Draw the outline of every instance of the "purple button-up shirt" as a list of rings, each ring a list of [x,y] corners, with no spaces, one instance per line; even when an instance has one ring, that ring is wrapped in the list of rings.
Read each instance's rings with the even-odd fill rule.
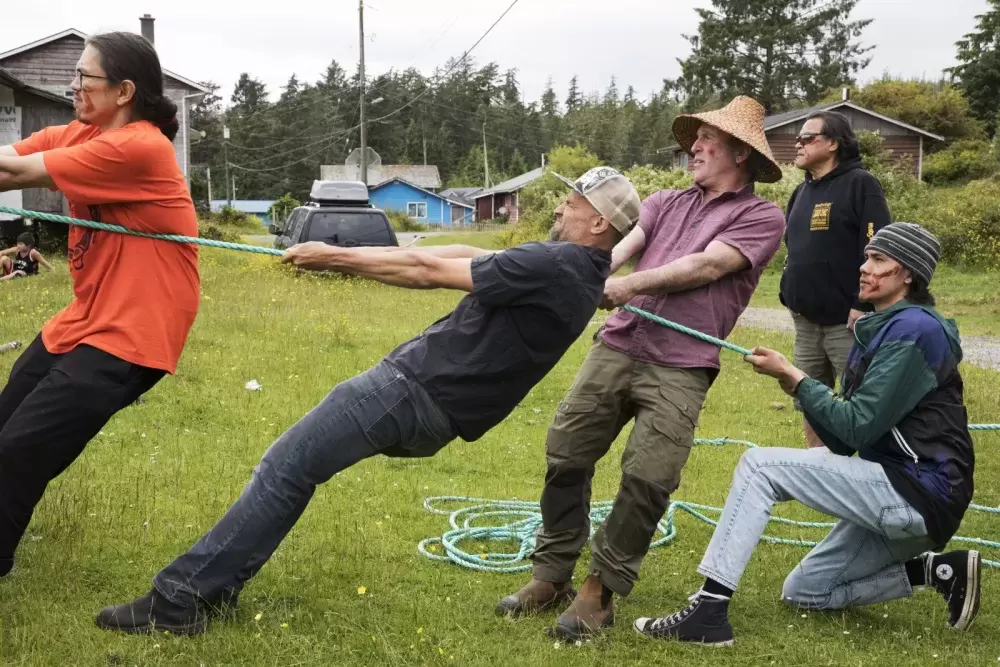
[[[739,250],[752,266],[696,289],[668,294],[637,296],[628,304],[718,338],[726,338],[747,306],[765,267],[778,251],[785,228],[785,218],[778,206],[754,194],[752,186],[724,194],[703,204],[703,189],[694,186],[685,190],[663,190],[652,195],[643,203],[639,223],[646,236],[646,245],[634,271],[658,268],[683,256],[704,251],[711,241],[721,241]],[[607,320],[601,337],[605,344],[637,360],[670,367],[719,369],[719,348],[620,309]]]

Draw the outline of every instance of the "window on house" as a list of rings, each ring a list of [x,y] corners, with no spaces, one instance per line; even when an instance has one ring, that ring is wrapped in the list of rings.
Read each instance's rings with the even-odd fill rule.
[[[423,219],[427,218],[427,206],[426,202],[411,202],[407,205],[408,207],[407,212],[410,217],[418,219]]]

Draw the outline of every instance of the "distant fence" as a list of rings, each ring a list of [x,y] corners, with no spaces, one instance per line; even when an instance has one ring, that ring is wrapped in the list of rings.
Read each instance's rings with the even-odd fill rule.
[[[451,231],[455,232],[476,231],[482,231],[495,232],[504,231],[510,228],[508,224],[496,222],[481,222],[483,223],[455,224],[448,225],[438,224],[429,224],[428,227],[433,231]]]

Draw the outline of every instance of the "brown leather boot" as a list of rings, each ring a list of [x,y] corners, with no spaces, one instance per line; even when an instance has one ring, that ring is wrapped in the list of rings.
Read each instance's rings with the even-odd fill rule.
[[[577,595],[570,582],[557,584],[532,578],[530,582],[515,593],[504,597],[497,605],[496,612],[501,615],[519,616],[525,614],[539,613],[549,610],[567,600],[571,600]]]
[[[575,599],[568,609],[556,619],[556,627],[548,629],[550,636],[567,641],[579,640],[611,627],[614,623],[613,594],[603,586],[598,576],[593,574],[588,576]]]

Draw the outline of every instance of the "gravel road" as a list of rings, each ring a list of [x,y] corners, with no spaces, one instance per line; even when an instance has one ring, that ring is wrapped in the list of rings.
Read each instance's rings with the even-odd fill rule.
[[[962,336],[962,345],[964,356],[964,361],[979,367],[996,370],[1000,370],[1000,338],[981,336]],[[744,326],[766,330],[792,333],[795,329],[790,315],[787,311],[779,309],[757,308],[750,307],[746,310],[738,323]]]

